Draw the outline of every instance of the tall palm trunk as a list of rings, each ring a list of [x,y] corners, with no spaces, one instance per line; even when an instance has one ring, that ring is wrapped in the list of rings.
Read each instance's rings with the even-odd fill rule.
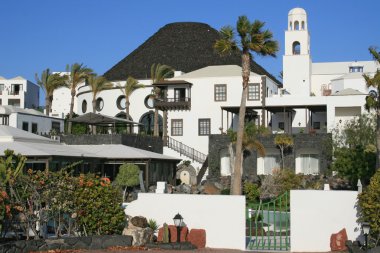
[[[71,101],[70,106],[69,119],[71,120],[73,116],[74,100],[76,93],[75,89],[72,89],[71,92]],[[68,133],[71,134],[72,130],[72,123],[73,122],[69,121],[68,126]]]
[[[243,150],[242,149],[244,129],[246,107],[246,103],[248,91],[248,85],[250,73],[250,56],[248,50],[243,50],[242,57],[242,70],[243,84],[243,88],[240,107],[239,112],[239,117],[237,133],[236,148],[236,154],[233,175],[231,179],[233,180],[231,190],[231,195],[241,195],[242,191],[241,187],[242,171],[242,154]]]
[[[48,117],[49,115],[51,105],[50,104],[50,100],[48,95],[46,95],[45,100],[45,113]]]
[[[163,133],[162,138],[165,146],[166,144],[167,146],[167,125],[168,113],[165,109],[165,111],[163,111]]]
[[[95,97],[92,101],[92,105],[93,113],[96,113],[96,101]],[[95,134],[96,134],[96,126],[94,125],[92,125],[91,129],[92,127],[92,133]]]
[[[159,122],[158,118],[159,116],[158,109],[155,108],[154,115],[154,136],[159,136]]]
[[[125,98],[126,99],[125,104],[126,118],[128,121],[130,116],[129,113],[129,109],[130,105],[129,98],[127,95]],[[130,133],[131,131],[130,126],[127,125],[127,130],[126,128],[127,133]]]

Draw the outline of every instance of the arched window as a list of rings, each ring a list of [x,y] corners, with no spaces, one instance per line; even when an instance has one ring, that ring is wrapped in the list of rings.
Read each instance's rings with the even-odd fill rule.
[[[296,21],[294,23],[294,30],[299,30],[299,23],[300,22]]]
[[[303,20],[301,24],[301,29],[304,30],[305,30],[305,22]]]
[[[301,50],[301,47],[299,42],[298,41],[294,41],[296,42],[293,42],[293,48],[292,46],[293,50],[293,55],[299,55]]]
[[[143,126],[147,135],[153,135],[154,131],[154,112],[152,111],[148,111],[150,112],[145,113],[140,119],[139,123],[143,124]],[[162,117],[163,116],[159,115],[158,126],[159,124],[159,133],[161,137],[162,135],[163,124],[162,121]]]
[[[289,25],[291,31],[293,29],[292,26],[292,22],[290,22],[290,27]]]
[[[82,112],[85,113],[86,113],[87,109],[87,101],[85,100],[83,100],[82,105]]]
[[[133,125],[129,124],[127,125],[121,124],[123,125],[118,125],[116,128],[116,132],[119,133],[133,133]],[[115,117],[123,119],[126,119],[126,113],[124,112],[119,112],[119,113],[115,115]],[[133,121],[132,117],[129,114],[128,120]]]

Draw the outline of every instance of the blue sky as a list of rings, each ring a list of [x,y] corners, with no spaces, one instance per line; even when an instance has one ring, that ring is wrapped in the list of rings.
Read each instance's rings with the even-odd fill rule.
[[[266,27],[274,33],[274,38],[279,41],[280,49],[277,59],[256,57],[254,59],[276,77],[282,69],[282,59],[284,44],[284,32],[287,27],[287,15],[289,10],[295,7],[302,7],[307,11],[309,29],[311,37],[311,51],[313,62],[371,60],[368,50],[369,45],[380,46],[380,16],[377,12],[380,8],[380,1],[374,0],[320,0],[316,1],[286,0],[189,0],[185,1],[175,0],[67,0],[63,1],[53,0],[15,0],[9,1],[1,0],[0,5],[1,14],[0,31],[0,76],[11,78],[20,75],[32,81],[35,73],[40,73],[47,67],[54,71],[64,71],[66,65],[76,62],[83,63],[101,75],[126,56],[167,23],[185,21],[204,22],[219,30],[224,25],[235,25],[238,16],[247,15],[251,20],[258,19],[266,22]],[[43,93],[40,100],[43,104]]]

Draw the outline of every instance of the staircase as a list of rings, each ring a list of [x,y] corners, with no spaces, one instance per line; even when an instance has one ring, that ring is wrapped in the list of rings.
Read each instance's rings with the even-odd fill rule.
[[[164,139],[164,146],[165,146],[176,151],[177,152],[181,155],[183,155],[189,158],[193,161],[195,161],[202,164],[206,161],[207,157],[208,156],[204,154],[174,139],[168,136],[167,135]]]

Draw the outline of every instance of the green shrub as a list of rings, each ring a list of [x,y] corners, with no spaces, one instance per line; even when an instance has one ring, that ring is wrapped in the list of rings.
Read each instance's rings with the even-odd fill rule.
[[[148,227],[149,227],[154,231],[152,232],[156,232],[158,230],[159,226],[157,222],[155,222],[157,221],[153,219],[149,219],[148,222]]]
[[[378,241],[379,241],[380,237],[380,211],[379,213],[380,207],[380,170],[377,170],[373,177],[371,178],[369,186],[362,192],[364,193],[359,194],[358,201],[359,207],[360,205],[359,212],[359,222],[369,222],[370,226],[370,233],[371,237]]]
[[[119,172],[116,177],[115,181],[118,186],[123,187],[123,201],[125,201],[127,197],[126,193],[128,192],[128,188],[138,185],[139,185],[139,176],[140,170],[138,166],[134,164],[128,163],[124,163],[126,164],[122,164],[119,168]]]
[[[243,188],[243,192],[246,197],[246,200],[249,202],[256,202],[259,200],[260,194],[260,190],[258,185],[250,182],[245,182]]]
[[[77,207],[77,221],[81,234],[88,235],[120,234],[124,226],[125,216],[121,205],[122,201],[122,197],[119,190],[117,188],[106,182],[101,180],[93,175],[88,174],[86,175],[81,175],[78,181],[79,187],[75,194],[76,205]]]

